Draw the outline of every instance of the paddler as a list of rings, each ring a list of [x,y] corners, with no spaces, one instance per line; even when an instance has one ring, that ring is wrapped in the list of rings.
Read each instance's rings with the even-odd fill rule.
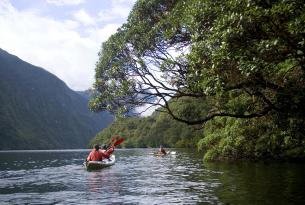
[[[106,145],[103,145],[99,151],[100,156],[100,160],[106,159],[110,160],[110,156],[114,151],[114,147],[112,144],[108,149]]]
[[[95,144],[92,151],[90,152],[86,160],[87,161],[99,161],[100,159],[100,155],[99,150],[100,148],[98,144]]]
[[[160,147],[158,151],[158,154],[161,154],[166,155],[167,154],[165,150],[162,146],[161,144]]]

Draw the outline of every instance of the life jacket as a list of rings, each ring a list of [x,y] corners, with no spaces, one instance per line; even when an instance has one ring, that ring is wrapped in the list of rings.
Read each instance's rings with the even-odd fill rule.
[[[93,152],[92,150],[87,158],[87,161],[99,161],[100,160],[100,156],[99,151],[93,150]]]

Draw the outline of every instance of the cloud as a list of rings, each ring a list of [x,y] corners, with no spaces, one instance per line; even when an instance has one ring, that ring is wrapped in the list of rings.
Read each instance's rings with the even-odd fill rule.
[[[129,4],[133,4],[138,0],[112,0],[113,4],[121,4],[125,3]]]
[[[137,1],[135,0],[112,0],[111,3],[111,8],[106,10],[101,10],[98,14],[98,20],[101,22],[107,22],[112,21],[118,19],[127,19],[128,15],[129,15],[130,9],[134,4]]]
[[[32,11],[19,11],[12,6],[9,1],[0,1],[0,47],[30,63],[44,68],[57,76],[68,84],[68,86],[75,90],[83,90],[92,86],[94,76],[95,66],[98,57],[97,54],[100,48],[101,43],[106,40],[112,34],[113,34],[120,25],[118,24],[111,24],[101,27],[89,27],[83,28],[77,21],[69,19],[65,20],[57,20],[43,16]],[[83,29],[86,35],[81,35],[79,31]],[[89,24],[89,19],[87,24]]]
[[[146,104],[146,105],[139,107],[138,107],[135,109],[135,113],[140,114],[140,116],[145,117],[153,115],[151,114],[157,109],[161,107],[159,106],[153,106]]]
[[[80,22],[85,25],[95,25],[95,19],[88,14],[85,10],[81,9],[82,10],[79,10],[73,13],[73,17],[76,18],[74,19]]]
[[[101,39],[105,39],[105,40],[109,38],[110,36],[110,35],[114,34],[121,25],[119,24],[107,24],[107,25],[100,29],[98,29],[90,28],[86,30],[87,34],[91,37],[90,38],[96,42],[99,42],[99,46],[100,45],[102,41],[99,40]]]
[[[85,2],[85,0],[47,0],[47,3],[52,4],[58,6],[73,5],[78,5]]]
[[[119,6],[114,6],[116,7],[112,7],[111,10],[103,10],[98,13],[99,21],[103,22],[107,22],[112,21],[116,19],[121,18],[125,19],[127,18],[130,11],[130,9],[129,7]]]

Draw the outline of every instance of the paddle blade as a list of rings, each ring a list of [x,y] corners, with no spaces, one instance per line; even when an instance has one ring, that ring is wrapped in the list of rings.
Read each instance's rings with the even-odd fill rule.
[[[111,140],[113,142],[116,140],[118,140],[120,136],[118,135],[114,135]]]
[[[121,138],[115,142],[114,145],[115,146],[116,146],[122,143],[125,139],[123,138]]]

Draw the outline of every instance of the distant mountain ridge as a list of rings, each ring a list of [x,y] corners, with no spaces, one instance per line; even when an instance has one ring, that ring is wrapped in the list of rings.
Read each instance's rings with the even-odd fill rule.
[[[76,92],[72,90],[62,81],[54,75],[39,67],[32,65],[5,51],[0,48],[0,149],[53,149],[76,148],[85,148],[91,139],[103,128],[107,127],[114,120],[113,116],[106,112],[101,114],[91,113],[88,109],[88,99]]]
[[[86,89],[88,90],[80,91],[76,91],[78,94],[82,96],[88,100],[90,100],[90,98],[93,92],[91,89]]]

